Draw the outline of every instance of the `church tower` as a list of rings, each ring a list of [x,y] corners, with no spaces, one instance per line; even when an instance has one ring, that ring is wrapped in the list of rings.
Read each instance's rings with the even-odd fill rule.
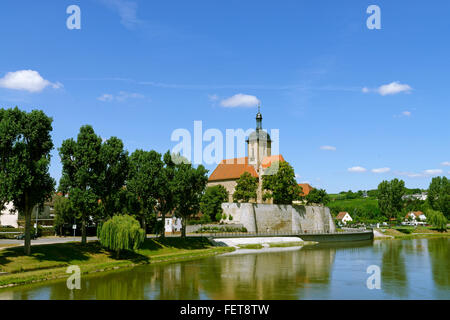
[[[263,159],[267,156],[271,156],[271,140],[270,136],[267,132],[262,129],[262,115],[260,111],[260,106],[258,106],[258,112],[256,116],[256,130],[251,133],[247,141],[248,145],[248,154],[249,164],[254,166],[258,173]]]

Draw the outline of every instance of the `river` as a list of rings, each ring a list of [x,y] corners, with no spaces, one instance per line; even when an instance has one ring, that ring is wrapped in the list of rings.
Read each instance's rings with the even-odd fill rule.
[[[218,256],[192,261],[161,265],[150,265],[81,277],[81,290],[68,290],[65,280],[16,287],[0,290],[0,299],[177,299],[274,299],[278,300],[299,299],[450,299],[450,238],[437,238],[433,239],[391,240],[342,244],[322,244],[276,252],[259,252]],[[367,268],[372,265],[379,266],[381,288],[367,289],[367,279],[372,275],[367,273]]]

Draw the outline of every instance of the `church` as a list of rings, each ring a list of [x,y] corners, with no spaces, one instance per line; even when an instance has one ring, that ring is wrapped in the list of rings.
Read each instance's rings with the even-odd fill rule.
[[[271,150],[272,141],[270,135],[262,129],[262,115],[260,111],[260,107],[258,107],[258,112],[256,116],[256,129],[251,133],[246,141],[247,145],[247,157],[243,158],[226,159],[221,161],[209,177],[207,186],[223,185],[229,193],[229,202],[233,202],[233,195],[237,182],[241,175],[247,172],[254,177],[259,179],[256,203],[264,203],[262,197],[263,193],[262,186],[262,177],[264,170],[270,167],[272,163],[279,161],[285,161],[282,155],[272,155]],[[303,195],[307,195],[312,188],[307,184],[300,184],[304,190]],[[270,203],[271,199],[265,202]]]

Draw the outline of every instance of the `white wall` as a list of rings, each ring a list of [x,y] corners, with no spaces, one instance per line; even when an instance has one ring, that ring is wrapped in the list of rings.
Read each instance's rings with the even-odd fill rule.
[[[5,207],[6,207],[5,210],[1,211],[0,220],[0,225],[3,226],[12,226],[16,228],[18,227],[18,212],[16,211],[12,214],[11,215],[10,211],[13,207],[13,203],[7,203]]]

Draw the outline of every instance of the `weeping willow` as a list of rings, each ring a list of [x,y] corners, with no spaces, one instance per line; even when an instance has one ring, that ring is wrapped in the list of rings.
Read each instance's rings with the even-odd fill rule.
[[[110,250],[116,252],[118,256],[122,250],[136,251],[141,246],[145,239],[145,234],[144,230],[140,228],[139,222],[131,216],[125,215],[121,216],[119,215],[114,217],[103,223],[97,233],[101,245]]]

